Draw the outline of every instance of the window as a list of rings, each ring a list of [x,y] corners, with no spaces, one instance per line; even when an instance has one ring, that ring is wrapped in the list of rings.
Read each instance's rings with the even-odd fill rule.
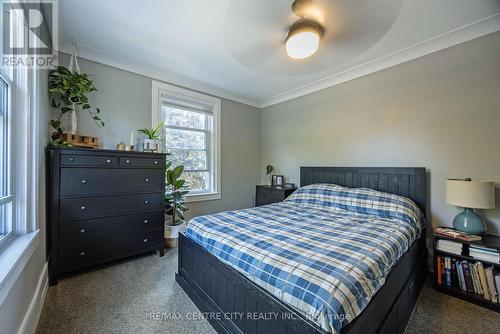
[[[153,81],[152,123],[156,124],[162,121],[166,121],[163,130],[163,151],[170,154],[166,159],[171,161],[173,166],[184,165],[184,177],[186,181],[186,185],[189,190],[188,201],[194,201],[220,199],[220,109],[221,103],[219,99],[185,89]]]
[[[11,216],[12,212],[12,204],[13,198],[11,190],[10,145],[10,114],[9,110],[10,102],[10,81],[6,76],[2,75],[0,77],[0,160],[0,245],[4,243],[12,233],[12,220]]]

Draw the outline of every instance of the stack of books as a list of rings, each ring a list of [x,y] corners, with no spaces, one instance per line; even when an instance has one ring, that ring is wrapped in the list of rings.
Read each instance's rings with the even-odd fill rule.
[[[477,241],[482,240],[482,236],[474,235],[459,231],[451,228],[441,227],[437,227],[434,231],[434,233],[453,238],[465,241]]]
[[[457,242],[448,240],[439,239],[438,241],[437,239],[436,249],[441,250],[439,251],[447,252],[453,254],[461,255],[462,253],[463,244],[461,242]]]
[[[472,262],[451,257],[447,257],[437,256],[438,265],[437,266],[437,281],[438,285],[443,285],[449,288],[455,288],[465,292],[477,294],[494,303],[499,303],[500,279],[500,273],[494,271],[492,266],[485,267],[482,262]]]
[[[496,249],[490,248],[485,247],[480,245],[475,245],[471,244],[469,250],[469,255],[474,258],[480,260],[495,263],[500,263],[500,251]]]

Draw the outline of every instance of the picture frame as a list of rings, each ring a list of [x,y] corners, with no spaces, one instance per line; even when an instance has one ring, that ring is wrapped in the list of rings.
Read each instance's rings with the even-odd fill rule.
[[[285,186],[285,177],[282,175],[272,175],[272,186],[278,188],[284,188]]]

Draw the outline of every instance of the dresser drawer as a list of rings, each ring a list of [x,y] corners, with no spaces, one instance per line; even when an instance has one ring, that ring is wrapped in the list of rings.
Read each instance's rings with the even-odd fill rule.
[[[164,206],[164,202],[163,193],[158,193],[154,194],[123,195],[109,196],[105,196],[81,198],[66,198],[60,199],[60,220],[69,220],[84,219],[135,213],[162,210]]]
[[[162,160],[157,158],[149,158],[129,157],[120,157],[120,166],[129,167],[139,167],[137,168],[143,167],[162,168]]]
[[[163,235],[161,231],[154,231],[121,238],[116,238],[109,240],[70,246],[62,246],[59,250],[59,259],[58,264],[60,268],[59,272],[63,272],[75,269],[116,259],[157,249],[162,246],[163,240]]]
[[[64,222],[60,224],[59,236],[62,245],[71,245],[102,240],[124,235],[137,235],[155,229],[161,228],[164,223],[164,211],[162,211],[114,217],[74,221]]]
[[[61,154],[60,158],[62,166],[118,166],[118,157],[113,156],[97,155],[82,155],[74,154],[76,155],[68,154]]]
[[[159,169],[117,169],[95,168],[61,168],[60,195],[63,196],[98,195],[146,192],[160,192],[164,190],[163,170]]]

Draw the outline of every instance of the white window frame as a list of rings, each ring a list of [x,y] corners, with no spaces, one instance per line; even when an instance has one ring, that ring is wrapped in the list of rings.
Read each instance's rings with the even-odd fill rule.
[[[7,157],[6,171],[6,175],[0,175],[5,180],[3,180],[6,184],[7,191],[6,196],[0,196],[0,207],[8,205],[13,205],[13,198],[14,200],[12,185],[13,178],[12,159],[12,105],[11,101],[12,97],[11,91],[12,91],[13,82],[6,73],[0,70],[0,77],[7,85],[7,103],[6,110],[7,108],[6,118],[7,122],[6,129],[7,132],[4,139],[7,143],[5,153]],[[10,229],[0,240],[0,249],[7,243],[14,234],[14,224],[11,223]],[[6,221],[1,221],[3,231],[5,231],[7,222]],[[2,220],[7,217],[0,217]],[[11,212],[13,212],[13,208],[11,208]],[[1,213],[5,215],[5,212]]]
[[[43,147],[48,134],[40,131],[40,113],[46,109],[40,102],[44,100],[39,95],[46,92],[46,83],[41,80],[41,75],[47,75],[34,67],[29,69],[20,66],[13,68],[0,68],[0,76],[10,79],[9,120],[11,129],[10,134],[10,155],[12,206],[12,235],[0,247],[0,306],[16,282],[23,269],[37,249],[40,241],[39,220],[44,221],[44,211],[39,194],[41,178],[40,168],[43,164]],[[28,35],[28,27],[24,20],[19,20],[13,33],[14,38],[20,39]]]
[[[158,124],[161,120],[161,104],[162,95],[166,95],[173,96],[186,101],[190,101],[196,104],[210,105],[213,121],[213,131],[209,132],[211,136],[209,141],[210,149],[210,156],[207,158],[210,165],[210,179],[211,188],[209,192],[194,192],[187,195],[186,202],[195,202],[221,199],[221,100],[218,98],[161,82],[156,81],[152,81],[152,103],[151,126]]]

